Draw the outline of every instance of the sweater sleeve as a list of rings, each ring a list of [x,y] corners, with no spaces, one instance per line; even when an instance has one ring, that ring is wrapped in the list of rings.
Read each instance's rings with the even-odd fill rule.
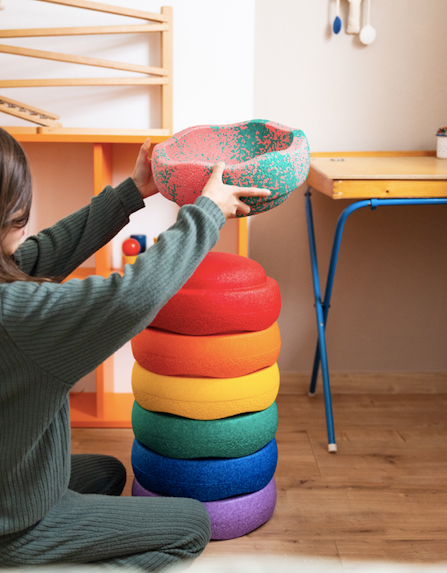
[[[150,324],[158,312],[189,278],[207,253],[216,243],[225,219],[219,207],[206,197],[199,197],[194,204],[184,206],[180,209],[176,223],[160,236],[156,244],[140,255],[134,265],[126,265],[123,277],[116,273],[107,278],[92,276],[84,280],[74,279],[61,283],[47,283],[39,284],[19,281],[2,286],[0,320],[17,347],[39,367],[71,386],[81,377],[95,368],[125,343]]]
[[[113,238],[128,222],[130,214],[144,207],[144,203],[132,179],[129,178],[115,188],[108,186],[97,196],[93,197],[91,203],[34,236],[29,237],[19,248],[14,255],[17,262],[22,271],[31,276],[40,277],[56,277],[65,278],[84,261]]]

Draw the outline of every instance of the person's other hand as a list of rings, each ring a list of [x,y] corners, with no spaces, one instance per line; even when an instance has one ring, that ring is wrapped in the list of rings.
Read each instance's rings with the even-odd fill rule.
[[[250,211],[250,207],[239,199],[242,197],[268,197],[271,193],[268,189],[254,188],[247,188],[224,184],[222,178],[225,165],[223,162],[219,162],[214,167],[210,178],[206,184],[201,195],[207,197],[216,203],[221,209],[226,219],[235,217],[237,211],[246,216]]]
[[[154,182],[151,164],[151,160],[149,156],[151,144],[150,138],[148,138],[142,146],[140,150],[132,176],[131,176],[143,199],[151,196],[159,192]]]

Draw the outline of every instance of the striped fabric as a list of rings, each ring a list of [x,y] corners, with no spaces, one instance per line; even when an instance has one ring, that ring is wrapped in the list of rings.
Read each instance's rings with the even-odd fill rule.
[[[71,474],[68,488],[78,493],[85,494],[95,494],[116,496],[120,496],[124,488],[126,481],[126,470],[123,464],[118,460],[111,456],[95,454],[71,454]]]
[[[26,565],[89,563],[133,567],[153,571],[157,571],[177,561],[196,558],[202,551],[210,539],[210,526],[208,514],[204,505],[194,499],[117,497],[98,495],[84,495],[68,490],[42,520],[18,536],[12,536],[0,546],[0,562],[3,566],[16,567]]]
[[[82,531],[84,520],[90,531],[114,528],[126,539],[124,528],[133,521],[132,513],[138,505],[123,498],[100,497],[89,506],[81,494],[67,491],[70,478],[70,431],[68,393],[77,380],[94,369],[119,348],[149,324],[168,299],[182,286],[217,240],[225,219],[217,204],[201,196],[195,204],[181,207],[176,224],[160,236],[156,244],[140,256],[134,265],[127,266],[123,277],[115,273],[108,278],[92,276],[82,281],[76,279],[61,283],[18,282],[0,285],[0,565],[32,564],[34,557],[27,561],[27,540],[32,527],[33,539],[48,540],[48,548],[43,544],[38,554],[41,564],[69,558],[76,562],[95,561],[108,558],[106,550]],[[130,178],[114,189],[108,187],[86,207],[25,242],[15,255],[20,267],[31,276],[66,276],[112,237],[128,222],[130,214],[145,205]],[[53,557],[50,538],[57,530],[45,524],[65,520],[65,528],[57,528],[58,538],[53,551],[61,551],[63,531],[78,540],[64,557]],[[155,508],[141,512],[158,532],[163,537],[162,525],[154,526],[161,518]],[[14,562],[9,559],[7,547],[14,543]],[[186,514],[197,512],[188,501]],[[111,547],[118,546],[111,533]],[[133,553],[131,541],[125,554]],[[92,545],[88,551],[80,540]],[[168,543],[173,543],[171,534],[167,533]]]

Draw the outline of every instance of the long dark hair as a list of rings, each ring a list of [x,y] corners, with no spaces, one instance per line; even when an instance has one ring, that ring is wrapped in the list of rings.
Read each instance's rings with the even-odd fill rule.
[[[32,185],[30,168],[24,151],[17,141],[5,130],[0,127],[0,283],[18,281],[36,281],[35,277],[30,277],[19,269],[13,256],[6,254],[2,244],[2,238],[13,226],[25,226],[29,218],[32,199]],[[39,283],[43,279],[37,279]]]

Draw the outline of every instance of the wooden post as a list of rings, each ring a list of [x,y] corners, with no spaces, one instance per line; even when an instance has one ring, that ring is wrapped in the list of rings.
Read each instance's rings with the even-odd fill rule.
[[[167,129],[172,136],[173,132],[173,72],[172,74],[173,67],[173,11],[172,7],[163,6],[161,10],[162,15],[167,17],[168,25],[168,30],[161,32],[161,68],[169,70],[168,83],[162,85],[161,89],[162,91],[162,129]]]
[[[98,195],[106,185],[112,185],[112,175],[113,145],[109,143],[94,143],[93,150],[94,182],[94,194]],[[103,419],[105,416],[105,393],[109,392],[113,392],[113,367],[114,363],[112,355],[96,369],[96,413],[97,417]],[[110,243],[99,250],[95,255],[96,270],[97,274],[105,277],[109,276],[111,269],[111,246]]]
[[[93,150],[94,180],[94,194],[98,195],[106,185],[112,185],[113,153],[113,145],[109,143],[95,143]],[[105,277],[109,276],[111,269],[111,252],[110,243],[96,253],[96,273]]]
[[[238,218],[238,228],[237,241],[238,255],[248,257],[248,222],[246,217]]]

